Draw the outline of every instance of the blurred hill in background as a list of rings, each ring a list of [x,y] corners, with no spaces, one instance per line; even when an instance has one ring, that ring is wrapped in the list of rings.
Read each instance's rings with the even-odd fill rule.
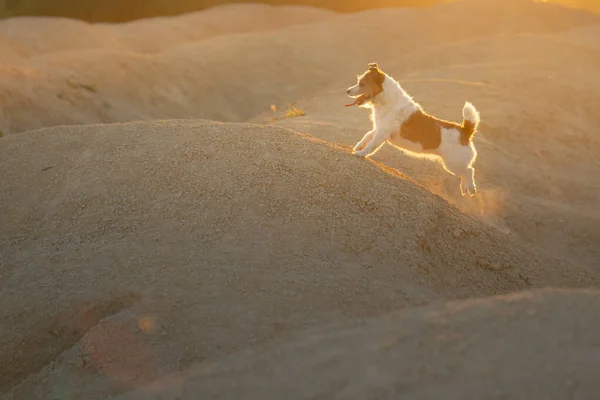
[[[302,5],[320,7],[342,12],[353,12],[361,10],[385,7],[424,7],[453,0],[357,0],[353,1],[343,0],[237,0],[233,1],[227,0],[85,0],[0,0],[0,17],[23,16],[55,16],[79,19],[91,22],[124,22],[144,18],[162,16],[170,16],[204,9],[230,3],[262,3],[274,5]],[[600,12],[600,2],[596,0],[548,0],[553,2]]]

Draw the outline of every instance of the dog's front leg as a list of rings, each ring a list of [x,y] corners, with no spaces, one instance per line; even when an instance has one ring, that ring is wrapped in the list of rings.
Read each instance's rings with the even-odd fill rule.
[[[354,152],[355,152],[363,148],[367,143],[371,141],[376,131],[377,130],[373,129],[365,134],[363,138],[354,146],[353,151]]]
[[[383,145],[387,138],[387,134],[383,131],[375,131],[373,134],[373,138],[366,145],[362,150],[356,151],[352,153],[358,156],[365,157],[370,155],[374,153]]]

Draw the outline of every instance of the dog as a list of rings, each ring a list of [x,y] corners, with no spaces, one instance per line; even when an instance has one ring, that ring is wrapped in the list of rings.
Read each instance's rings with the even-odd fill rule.
[[[463,117],[462,124],[439,119],[426,113],[404,90],[397,81],[382,71],[376,63],[369,63],[367,71],[358,77],[358,82],[347,90],[347,95],[355,100],[346,107],[357,105],[361,107],[370,108],[373,127],[353,148],[353,155],[364,157],[372,156],[386,142],[410,155],[430,157],[440,160],[446,171],[460,178],[460,194],[473,196],[476,192],[473,163],[478,155],[472,140],[480,122],[480,115],[472,103],[466,102],[462,111]]]

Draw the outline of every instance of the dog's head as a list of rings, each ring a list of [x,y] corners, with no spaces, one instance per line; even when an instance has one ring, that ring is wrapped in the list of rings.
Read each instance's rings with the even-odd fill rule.
[[[368,70],[358,77],[358,81],[357,84],[347,89],[348,96],[355,99],[351,105],[357,105],[361,106],[369,103],[373,101],[377,95],[383,91],[383,83],[386,76],[378,67],[377,63],[370,63]]]

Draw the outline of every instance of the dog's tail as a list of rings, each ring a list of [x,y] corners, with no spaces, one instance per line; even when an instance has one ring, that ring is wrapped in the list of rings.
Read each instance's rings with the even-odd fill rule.
[[[480,122],[480,115],[472,103],[466,102],[463,108],[463,121],[461,129],[461,142],[463,145],[467,145],[476,131]]]

